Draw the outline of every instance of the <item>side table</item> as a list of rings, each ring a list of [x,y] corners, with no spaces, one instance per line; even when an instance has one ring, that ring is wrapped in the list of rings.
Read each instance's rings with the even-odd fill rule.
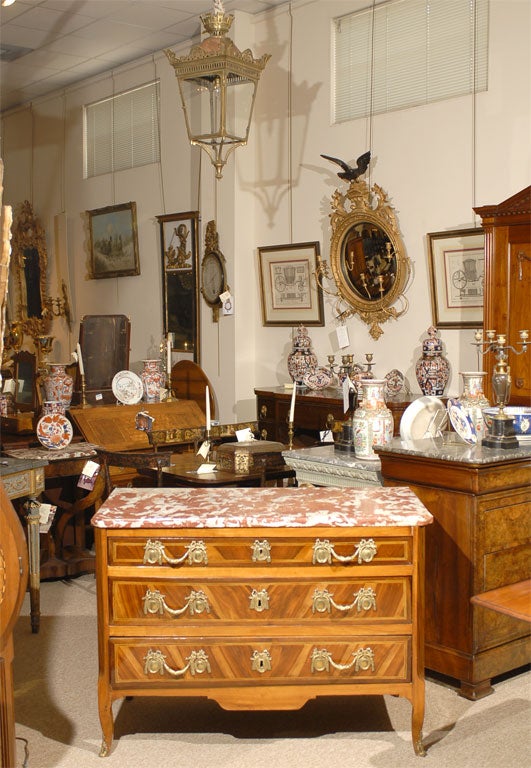
[[[298,484],[307,483],[317,486],[352,487],[382,486],[379,460],[365,461],[337,451],[333,445],[322,445],[315,447],[296,449],[282,453],[287,466],[295,470]]]

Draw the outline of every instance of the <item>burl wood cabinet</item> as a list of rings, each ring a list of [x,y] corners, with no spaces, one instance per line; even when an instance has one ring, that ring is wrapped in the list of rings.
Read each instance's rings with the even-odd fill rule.
[[[424,754],[421,731],[424,714],[423,610],[423,531],[433,518],[409,489],[360,489],[354,498],[350,489],[314,488],[191,489],[124,489],[114,491],[93,519],[97,551],[99,678],[99,712],[103,735],[101,755],[108,755],[113,737],[112,702],[126,696],[210,697],[229,710],[299,709],[307,700],[320,696],[396,694],[408,698],[412,705],[412,739],[416,754]]]
[[[471,596],[523,580],[529,577],[531,516],[531,447],[497,451],[493,449],[439,438],[409,442],[394,439],[390,445],[378,447],[384,485],[408,485],[433,514],[434,524],[426,530],[426,595],[425,662],[427,668],[459,680],[461,694],[471,700],[492,693],[491,678],[527,664],[531,653],[530,628],[529,624],[472,604]]]
[[[493,329],[505,335],[509,344],[517,343],[519,330],[531,330],[531,185],[500,204],[473,208],[482,218],[482,225],[485,231],[485,285],[484,308],[484,330]],[[521,356],[509,353],[512,381],[510,404],[531,406],[531,349]],[[492,402],[491,380],[495,356],[488,353],[485,357],[485,369],[488,373],[485,391]]]

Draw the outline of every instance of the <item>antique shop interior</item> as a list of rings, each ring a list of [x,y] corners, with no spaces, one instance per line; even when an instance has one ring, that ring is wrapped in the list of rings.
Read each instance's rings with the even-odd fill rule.
[[[145,760],[259,768],[274,761],[284,768],[338,764],[410,766],[423,756],[441,768],[526,764],[529,751],[531,428],[531,141],[531,4],[523,0],[1,0],[0,193],[2,242],[0,248],[0,676],[1,768],[92,765],[129,766]]]

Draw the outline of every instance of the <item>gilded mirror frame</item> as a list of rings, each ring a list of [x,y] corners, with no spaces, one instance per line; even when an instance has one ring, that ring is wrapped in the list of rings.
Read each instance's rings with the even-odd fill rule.
[[[40,222],[34,213],[31,204],[26,200],[16,208],[12,228],[11,248],[12,252],[12,267],[14,271],[17,291],[16,309],[18,321],[22,324],[23,331],[33,338],[48,332],[51,324],[52,316],[49,310],[50,300],[47,288],[47,271],[48,263],[45,232]],[[39,273],[36,280],[31,280],[28,285],[27,272],[32,267]],[[33,309],[29,308],[33,304]]]
[[[352,181],[345,195],[336,189],[332,197],[330,259],[332,274],[337,287],[338,315],[342,320],[357,314],[369,327],[369,334],[377,340],[383,332],[381,325],[389,319],[396,319],[407,311],[408,303],[404,293],[410,274],[410,262],[403,244],[394,210],[382,188],[375,183],[370,190],[366,182],[359,178]],[[358,270],[355,277],[354,240],[361,242],[363,271]],[[367,256],[367,237],[372,237],[377,241],[378,267],[375,255]],[[320,264],[321,276],[327,268]],[[393,306],[400,299],[401,308]],[[352,252],[346,252],[352,242]]]

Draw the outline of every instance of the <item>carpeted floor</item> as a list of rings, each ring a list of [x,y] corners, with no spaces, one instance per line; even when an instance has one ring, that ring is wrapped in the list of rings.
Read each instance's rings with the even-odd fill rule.
[[[440,768],[522,768],[531,762],[531,672],[524,670],[495,681],[495,694],[474,703],[459,696],[449,683],[427,678],[424,736],[427,758],[415,757],[410,736],[410,706],[407,700],[393,696],[378,697],[324,698],[310,702],[297,712],[226,712],[212,702],[201,699],[141,698],[115,702],[116,727],[112,753],[105,759],[98,757],[101,737],[97,707],[96,584],[93,576],[83,576],[67,582],[44,582],[41,586],[41,626],[39,634],[31,635],[27,595],[15,632],[15,693],[17,748],[17,767],[40,768],[135,768],[140,765],[149,768],[272,768],[409,768],[418,764]]]

